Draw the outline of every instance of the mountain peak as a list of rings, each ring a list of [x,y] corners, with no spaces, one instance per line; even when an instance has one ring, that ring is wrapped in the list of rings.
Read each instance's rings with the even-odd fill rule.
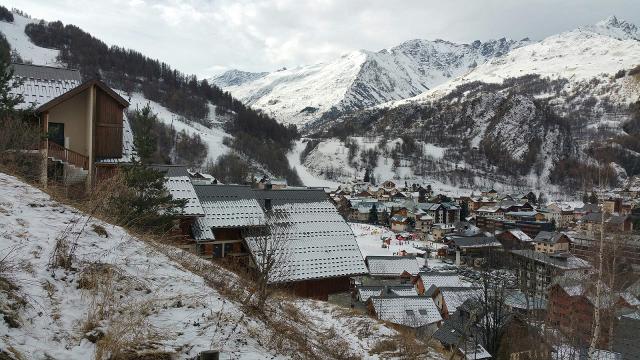
[[[210,79],[216,85],[222,87],[235,86],[243,84],[247,82],[253,81],[263,77],[269,73],[265,72],[249,72],[236,69],[230,69]]]
[[[618,19],[614,14],[592,25],[579,28],[585,30],[603,35],[612,37],[619,40],[627,40],[631,39],[636,40],[640,40],[640,33],[636,25],[627,21]]]

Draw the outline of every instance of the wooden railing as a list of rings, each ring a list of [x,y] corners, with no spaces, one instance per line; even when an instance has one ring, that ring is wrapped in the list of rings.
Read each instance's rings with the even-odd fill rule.
[[[75,166],[88,170],[88,157],[76,152],[66,148],[50,140],[48,142],[48,156],[61,161],[66,162]]]

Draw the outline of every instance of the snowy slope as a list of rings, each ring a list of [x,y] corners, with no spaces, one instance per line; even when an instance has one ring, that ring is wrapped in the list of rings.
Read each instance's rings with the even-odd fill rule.
[[[441,40],[411,40],[392,48],[374,52],[365,50],[353,51],[331,61],[273,72],[266,75],[259,73],[252,75],[234,69],[211,80],[253,107],[261,109],[281,122],[303,126],[313,123],[324,115],[334,116],[338,114],[364,108],[392,100],[397,100],[413,96],[462,74],[492,58],[500,56],[514,48],[527,44],[528,40],[518,42],[504,39],[484,42],[477,41],[471,44],[457,44]]]
[[[49,196],[11,176],[0,173],[0,251],[15,269],[0,276],[11,281],[19,289],[12,291],[0,287],[0,303],[11,306],[10,316],[19,326],[10,327],[8,321],[0,319],[0,348],[16,355],[20,359],[93,359],[98,346],[87,338],[99,333],[114,341],[133,339],[142,344],[142,348],[173,353],[176,359],[192,358],[202,350],[221,349],[225,359],[260,359],[287,358],[300,354],[286,338],[257,318],[250,317],[240,304],[227,297],[217,288],[216,281],[228,284],[241,282],[234,275],[211,263],[177,249],[139,240],[120,228],[92,218],[74,209],[52,200]],[[379,339],[392,337],[398,333],[372,319],[322,302],[283,298],[276,307],[283,313],[275,315],[300,330],[317,356],[333,346],[358,358],[379,358],[367,352]],[[56,242],[64,234],[77,245],[71,269],[53,268],[48,265]],[[98,321],[88,321],[97,310],[103,310]],[[106,237],[95,230],[94,225],[105,227]],[[436,359],[441,357],[430,351],[425,358]],[[299,321],[289,317],[297,312],[303,315]],[[198,274],[190,269],[201,269]]]
[[[12,24],[5,21],[0,21],[0,32],[2,32],[7,39],[13,49],[19,53],[23,61],[32,63],[38,65],[48,65],[53,66],[58,65],[57,56],[59,55],[59,51],[54,49],[48,49],[37,46],[32,43],[24,31],[26,25],[33,22],[37,22],[37,20],[26,18],[13,12],[14,20]]]
[[[179,132],[184,130],[187,134],[194,135],[199,135],[208,148],[208,158],[214,161],[221,155],[228,153],[230,150],[227,146],[223,144],[223,139],[231,136],[222,129],[222,124],[217,122],[215,118],[208,119],[214,124],[211,129],[201,124],[193,122],[188,122],[182,117],[174,113],[157,103],[146,99],[141,93],[133,93],[130,98],[122,91],[118,91],[121,95],[130,102],[129,110],[141,109],[149,103],[152,110],[164,124],[172,126]],[[215,111],[210,110],[210,116],[215,116]]]

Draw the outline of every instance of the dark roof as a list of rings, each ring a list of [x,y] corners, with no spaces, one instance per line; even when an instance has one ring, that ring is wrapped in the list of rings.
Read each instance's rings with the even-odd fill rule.
[[[550,265],[564,270],[579,269],[586,269],[591,268],[590,262],[579,258],[570,254],[554,254],[553,256],[543,253],[528,249],[526,250],[510,250],[513,254],[527,258],[531,260]]]
[[[249,186],[237,185],[194,185],[197,194],[201,201],[222,201],[248,199],[254,199],[254,192]]]
[[[502,246],[500,242],[493,236],[486,237],[482,236],[462,237],[458,236],[454,236],[449,238],[451,242],[457,246],[462,248],[467,247],[498,247]]]
[[[536,237],[534,238],[534,242],[541,242],[551,244],[555,244],[562,239],[565,234],[561,232],[556,232],[540,231]]]
[[[280,205],[292,203],[301,203],[320,202],[330,199],[323,189],[291,189],[269,190],[263,190],[255,189],[252,196],[258,200],[271,199],[273,205]]]
[[[81,82],[82,78],[80,73],[78,70],[47,66],[30,64],[14,63],[12,67],[14,71],[14,76],[44,80],[73,81]]]
[[[165,177],[172,177],[185,176],[190,177],[189,173],[186,167],[181,165],[150,165],[149,167],[157,171],[164,173]]]
[[[9,91],[12,95],[19,95],[23,97],[23,102],[17,105],[17,108],[24,109],[32,106],[37,107],[54,99],[77,87],[81,84],[81,77],[79,71],[53,67],[24,64],[13,64],[14,78],[18,84]]]

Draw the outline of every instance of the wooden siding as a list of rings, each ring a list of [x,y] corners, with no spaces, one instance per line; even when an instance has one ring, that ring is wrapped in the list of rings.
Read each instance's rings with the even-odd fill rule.
[[[118,158],[122,156],[123,134],[123,108],[118,102],[105,92],[100,89],[96,89],[96,119],[94,149],[94,156],[98,158]]]

